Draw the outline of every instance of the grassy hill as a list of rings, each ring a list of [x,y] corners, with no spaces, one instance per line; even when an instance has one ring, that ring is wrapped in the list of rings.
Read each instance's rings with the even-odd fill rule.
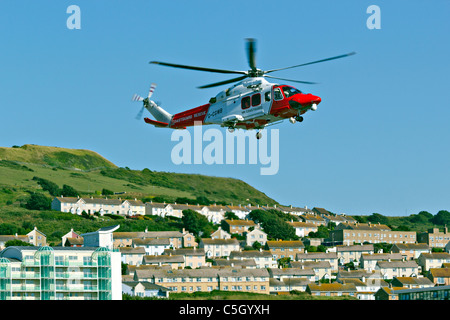
[[[0,160],[5,160],[22,163],[35,164],[46,166],[78,170],[92,170],[100,168],[118,168],[114,164],[93,151],[61,148],[55,147],[46,147],[34,145],[22,145],[24,146],[10,148],[0,147]]]
[[[71,186],[84,196],[101,196],[102,189],[107,189],[119,194],[123,198],[151,198],[156,196],[172,201],[178,198],[194,199],[198,197],[206,197],[209,201],[231,203],[248,203],[266,205],[272,205],[278,203],[241,180],[192,174],[184,174],[153,171],[149,169],[139,170],[132,170],[128,168],[120,168],[93,151],[31,145],[25,145],[21,147],[15,146],[11,148],[0,147],[0,205],[21,202],[29,192],[42,191],[34,177],[45,178],[61,187],[65,184]]]

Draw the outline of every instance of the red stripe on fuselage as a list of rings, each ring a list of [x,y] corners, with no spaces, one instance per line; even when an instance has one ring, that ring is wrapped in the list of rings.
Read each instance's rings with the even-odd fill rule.
[[[194,122],[200,122],[202,125],[205,118],[209,108],[210,104],[206,104],[201,106],[178,113],[173,116],[170,125],[171,128],[178,128],[182,127],[193,126],[197,124]]]

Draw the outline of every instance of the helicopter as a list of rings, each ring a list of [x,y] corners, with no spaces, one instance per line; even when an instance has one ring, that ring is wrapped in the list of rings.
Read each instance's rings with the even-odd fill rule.
[[[260,139],[262,135],[261,131],[267,126],[276,124],[288,119],[292,123],[304,121],[303,114],[310,110],[315,111],[321,102],[321,97],[308,93],[304,93],[291,85],[268,82],[267,78],[304,84],[317,84],[313,82],[279,78],[268,74],[275,72],[305,66],[346,57],[353,55],[353,52],[292,66],[264,71],[258,68],[256,64],[256,40],[249,37],[246,41],[247,58],[250,69],[246,71],[219,69],[184,65],[151,60],[149,64],[199,71],[227,74],[236,74],[240,75],[234,78],[197,87],[203,89],[216,87],[234,83],[234,84],[210,99],[208,103],[173,115],[166,111],[157,103],[150,99],[156,87],[155,83],[151,84],[148,96],[144,98],[137,94],[133,94],[132,101],[143,101],[142,110],[138,114],[137,119],[141,119],[144,109],[148,109],[155,119],[144,118],[145,122],[159,128],[184,129],[191,126],[200,125],[217,125],[228,128],[230,133],[236,129],[257,130],[256,138]]]

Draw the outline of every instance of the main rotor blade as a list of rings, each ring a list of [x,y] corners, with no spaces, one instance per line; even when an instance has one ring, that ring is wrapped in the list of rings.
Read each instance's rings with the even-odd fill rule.
[[[249,65],[252,71],[256,71],[257,70],[256,65],[256,43],[255,39],[253,39],[249,38],[248,40],[247,38],[247,56]]]
[[[182,65],[156,61],[151,61],[148,63],[152,64],[156,64],[164,66],[187,69],[201,71],[213,72],[217,73],[236,74],[246,74],[246,71],[225,70],[223,69],[208,68],[193,66]]]
[[[239,81],[244,79],[248,77],[246,76],[242,76],[240,77],[239,77],[223,81],[206,85],[198,87],[199,88],[201,89],[214,87],[222,85]]]
[[[313,64],[323,62],[332,60],[347,57],[356,54],[356,52],[352,52],[350,53],[349,53],[337,56],[319,60],[307,63],[297,65],[283,68],[265,71],[266,74],[269,73],[277,71],[289,69],[299,67]]]
[[[317,84],[316,82],[312,82],[296,80],[282,78],[276,77],[265,75],[263,76],[265,77],[281,80],[293,82],[305,84]]]

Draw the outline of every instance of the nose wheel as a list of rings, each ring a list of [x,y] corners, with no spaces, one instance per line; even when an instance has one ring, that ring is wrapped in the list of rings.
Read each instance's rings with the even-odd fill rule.
[[[295,119],[297,122],[301,122],[305,119],[301,116],[296,116]]]

